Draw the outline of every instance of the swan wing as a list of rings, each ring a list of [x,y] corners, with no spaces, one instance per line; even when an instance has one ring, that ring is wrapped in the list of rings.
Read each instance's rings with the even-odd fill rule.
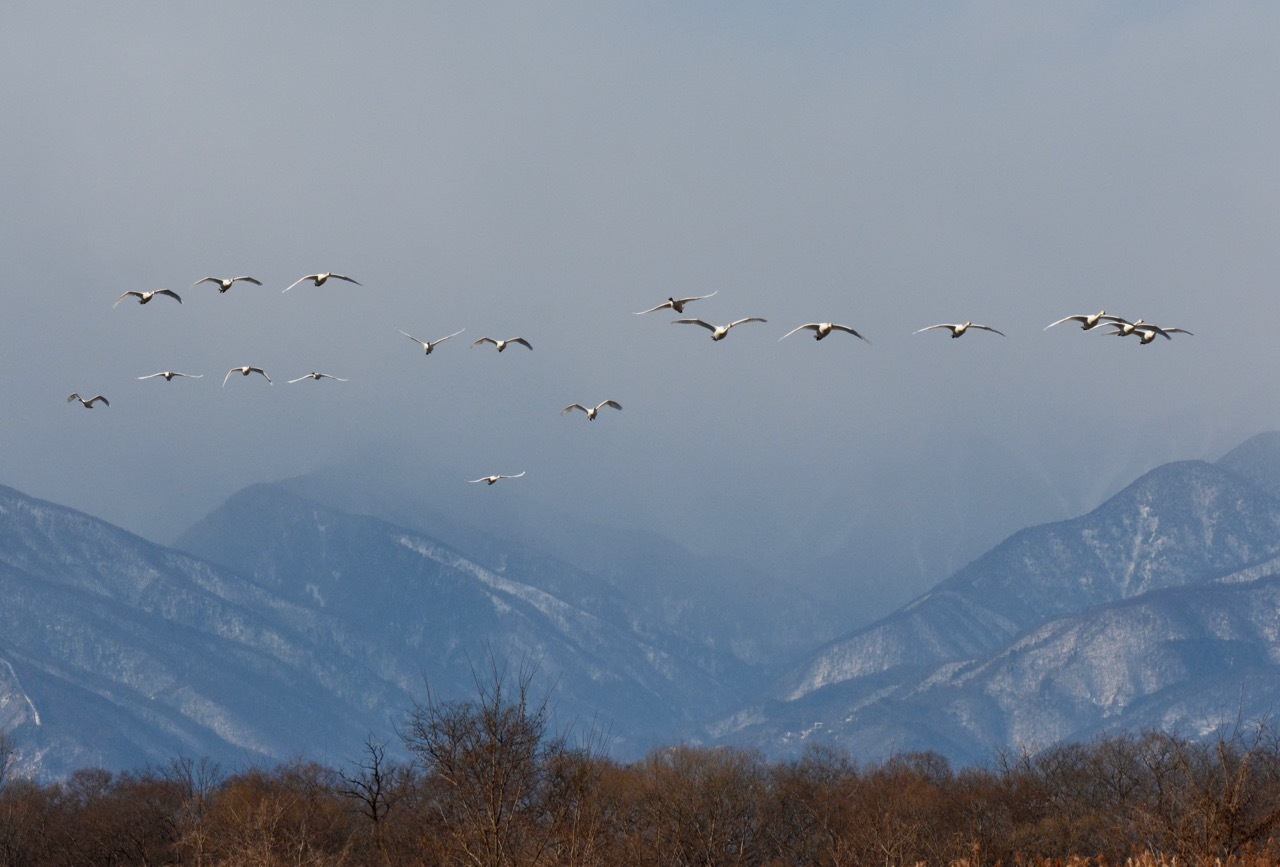
[[[297,280],[284,289],[282,293],[286,293],[299,284],[309,279],[314,280],[321,276],[318,274],[310,274],[302,277]]]
[[[949,329],[953,331],[958,327],[957,325],[944,323],[929,326],[912,332],[918,334],[930,330],[942,328]]]
[[[561,416],[575,409],[581,410],[585,413],[589,412],[588,408],[578,403],[574,403],[564,408],[561,413]]]
[[[726,328],[731,328],[741,324],[752,322],[767,322],[766,319],[758,317],[748,317],[731,322]]]
[[[846,326],[833,323],[831,327],[832,329],[842,331],[850,334],[869,343],[870,341],[853,328]]]
[[[609,406],[618,410],[622,410],[622,405],[617,401],[610,399],[601,403],[596,406],[596,411],[605,406]]]
[[[985,325],[975,324],[971,324],[969,327],[983,330],[995,333],[1001,336],[1007,336],[1004,333],[994,328]]]
[[[529,349],[532,350],[533,347],[529,341],[522,337],[516,337],[506,341],[508,344],[513,343],[517,343],[525,346]]]
[[[673,321],[672,324],[695,324],[713,332],[717,330],[716,327],[702,320],[694,318],[687,318],[683,319],[678,319]]]
[[[673,302],[669,300],[656,306],[644,311],[635,312],[635,315],[642,315],[664,309],[665,308],[673,307]]]
[[[486,343],[492,344],[496,346],[499,342],[495,339],[490,337],[482,337],[473,342],[470,346],[473,348],[478,345]]]
[[[801,330],[812,330],[816,332],[820,326],[819,323],[809,323],[797,327],[778,339],[781,340],[792,335]]]
[[[132,290],[123,293],[116,301],[113,305],[113,308],[126,298],[132,296],[136,297],[140,299],[143,297],[143,292]]]

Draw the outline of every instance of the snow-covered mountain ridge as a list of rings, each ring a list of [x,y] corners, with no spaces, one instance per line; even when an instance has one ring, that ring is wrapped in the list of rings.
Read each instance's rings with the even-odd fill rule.
[[[999,748],[1037,748],[1062,738],[1083,738],[1107,729],[1170,725],[1196,733],[1248,712],[1265,713],[1277,700],[1280,621],[1280,501],[1264,482],[1280,457],[1280,440],[1271,436],[1247,443],[1218,463],[1180,462],[1155,468],[1087,516],[1023,530],[891,616],[829,644],[776,682],[764,701],[747,705],[708,729],[712,737],[788,752],[812,738],[826,739],[870,757],[902,749],[933,749],[966,761],[982,761]]]

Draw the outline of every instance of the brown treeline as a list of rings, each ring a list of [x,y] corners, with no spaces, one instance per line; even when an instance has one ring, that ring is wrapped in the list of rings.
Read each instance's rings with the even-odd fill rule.
[[[986,768],[954,769],[936,753],[910,753],[863,767],[843,752],[814,747],[795,761],[770,762],[751,750],[680,746],[656,750],[642,760],[624,764],[606,758],[598,740],[584,744],[550,734],[546,702],[530,702],[527,677],[508,684],[500,674],[466,702],[429,701],[413,710],[400,733],[412,762],[393,762],[384,743],[370,737],[344,767],[332,768],[301,760],[271,768],[225,772],[211,762],[177,758],[164,767],[116,775],[100,770],[81,770],[62,782],[42,784],[11,776],[0,781],[0,863],[7,865],[704,865],[1159,865],[1280,864],[1280,745],[1263,724],[1203,742],[1156,731],[1061,746],[1036,755],[1000,755]]]

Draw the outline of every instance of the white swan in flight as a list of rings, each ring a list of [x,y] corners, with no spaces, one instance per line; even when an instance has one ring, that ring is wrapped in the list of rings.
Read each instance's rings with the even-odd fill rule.
[[[870,341],[854,329],[847,326],[829,322],[822,323],[811,323],[799,326],[781,337],[780,341],[802,330],[813,330],[815,340],[821,340],[827,336],[833,331],[842,331],[850,334],[869,343]]]
[[[473,342],[470,346],[473,348],[478,345],[486,343],[491,343],[497,347],[498,352],[502,352],[510,344],[514,343],[523,345],[532,351],[533,346],[524,337],[518,337],[505,340],[499,340],[489,337],[482,337]]]
[[[1079,314],[1065,317],[1050,324],[1043,329],[1043,331],[1068,321],[1076,321],[1081,323],[1081,329],[1087,331],[1109,322],[1124,321],[1120,317],[1106,314],[1104,309],[1095,314]]]
[[[518,474],[512,475],[492,475],[472,480],[468,480],[469,483],[478,483],[483,482],[492,485],[502,479],[512,479],[519,478],[525,475],[525,470]]]
[[[163,371],[144,376],[136,377],[139,381],[158,377],[162,377],[167,381],[171,381],[175,377],[198,378],[203,378],[203,375],[194,375],[173,371]]]
[[[967,321],[965,323],[959,324],[952,324],[946,323],[929,326],[912,333],[920,333],[929,330],[943,328],[951,330],[953,339],[960,337],[970,329],[979,329],[995,333],[1001,336],[1006,336],[995,328]]]
[[[332,379],[341,382],[347,382],[348,379],[337,377],[333,375],[313,371],[298,378],[287,381],[287,384],[293,384],[306,379],[320,380],[321,379]]]
[[[647,310],[638,312],[634,315],[642,315],[664,309],[669,308],[678,313],[683,313],[685,305],[694,301],[701,300],[714,296],[719,290],[716,290],[707,295],[681,298],[669,297],[667,301]]]
[[[461,333],[465,330],[465,328],[434,341],[425,341],[408,334],[402,330],[396,329],[402,334],[419,344],[423,349],[425,355],[430,355],[437,345]]]
[[[357,281],[347,276],[331,272],[322,272],[303,276],[282,291],[287,292],[304,281],[311,280],[315,286],[319,287],[325,283],[329,278],[343,280],[358,285],[362,285]]]
[[[144,305],[148,303],[157,295],[166,295],[171,297],[181,303],[181,297],[174,291],[166,289],[145,292],[133,290],[123,293],[116,301],[113,305],[113,308],[126,298],[131,296],[138,298],[138,303]]]
[[[91,410],[96,402],[102,402],[106,407],[110,405],[108,400],[104,396],[100,394],[88,399],[82,398],[76,391],[67,397],[67,403],[74,401],[79,401],[84,408]]]
[[[580,410],[587,414],[588,420],[595,420],[600,409],[607,406],[620,410],[622,409],[621,404],[614,400],[606,400],[593,407],[589,407],[576,403],[570,405],[564,408],[561,413],[562,416],[575,409]]]
[[[210,276],[201,279],[192,284],[193,287],[203,283],[210,282],[218,284],[220,294],[228,291],[234,283],[243,281],[261,286],[262,282],[250,276],[241,276],[229,278],[222,278]]]
[[[245,366],[233,367],[227,373],[222,384],[224,387],[229,378],[233,374],[238,373],[243,376],[247,376],[254,372],[260,374],[267,380],[269,384],[273,384],[271,379],[262,368],[250,366]]]
[[[766,319],[758,317],[748,317],[731,322],[723,326],[716,326],[699,319],[694,318],[673,320],[672,324],[695,324],[705,328],[712,332],[711,338],[715,341],[723,340],[727,335],[730,329],[741,324],[751,322],[766,322]]]

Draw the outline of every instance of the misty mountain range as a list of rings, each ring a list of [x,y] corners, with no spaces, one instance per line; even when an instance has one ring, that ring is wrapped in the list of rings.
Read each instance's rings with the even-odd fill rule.
[[[321,475],[245,488],[165,548],[73,510],[0,487],[0,725],[12,735],[24,771],[53,777],[91,764],[121,770],[185,755],[207,756],[234,766],[304,755],[335,764],[355,756],[367,735],[389,741],[416,701],[471,698],[490,658],[513,674],[530,667],[562,730],[602,732],[620,759],[678,740],[751,746],[782,757],[822,741],[874,760],[900,750],[933,749],[963,763],[985,761],[999,748],[1029,749],[1118,729],[1160,726],[1195,735],[1273,710],[1280,678],[1280,436],[1264,433],[1214,463],[1180,462],[1157,467],[1085,516],[1023,530],[891,615],[852,631],[821,594],[807,594],[803,575],[771,576],[750,564],[692,554],[656,536],[557,520],[508,532],[499,519],[479,527],[409,497],[381,496],[343,478]]]

